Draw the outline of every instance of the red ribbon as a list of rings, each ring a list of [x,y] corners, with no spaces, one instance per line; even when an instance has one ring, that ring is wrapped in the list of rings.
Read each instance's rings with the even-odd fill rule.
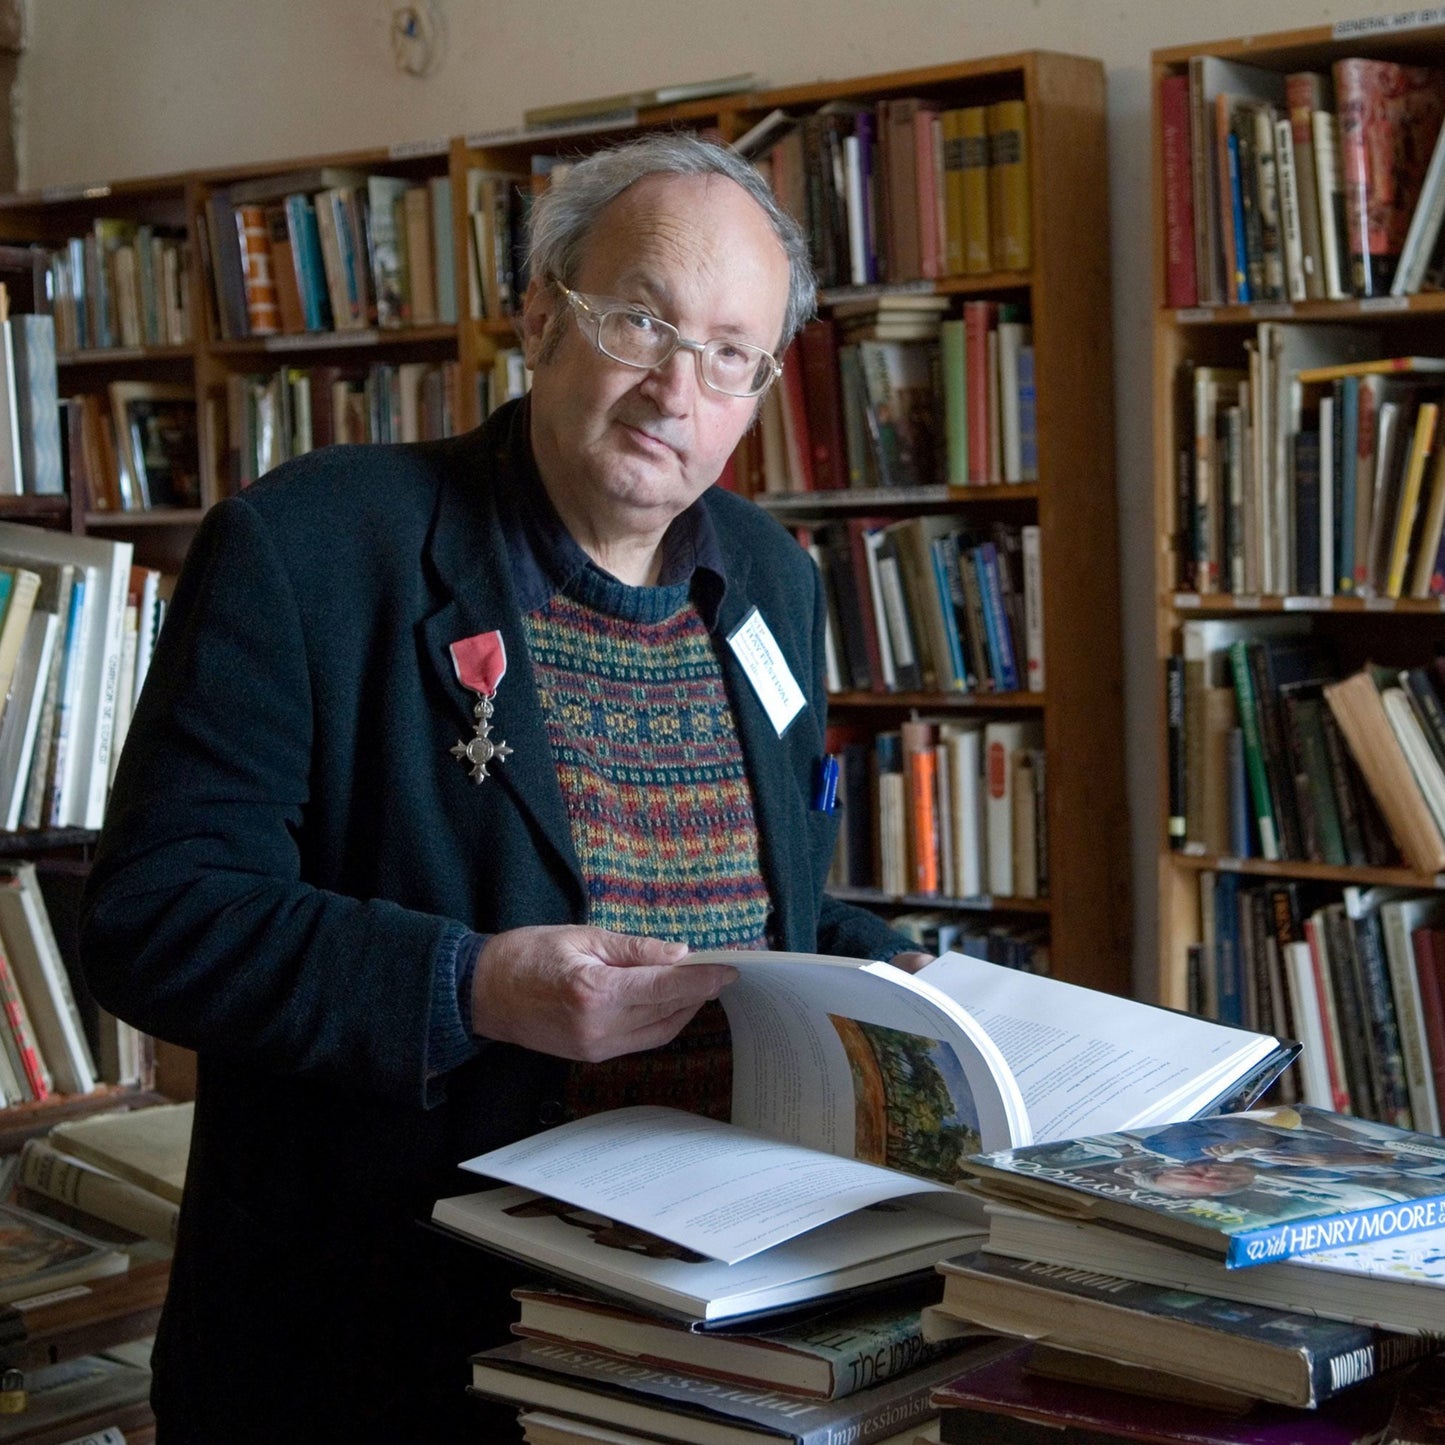
[[[449,647],[457,678],[464,686],[485,697],[493,697],[506,671],[507,663],[504,641],[500,632],[493,630],[454,642]]]

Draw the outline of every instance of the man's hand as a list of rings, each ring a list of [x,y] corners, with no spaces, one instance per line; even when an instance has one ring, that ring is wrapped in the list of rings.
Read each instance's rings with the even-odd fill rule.
[[[661,1046],[675,1037],[698,1009],[737,977],[736,969],[721,965],[675,966],[688,952],[684,944],[615,933],[588,926],[559,925],[518,928],[494,935],[481,950],[472,983],[473,1032],[489,1038],[572,1060],[593,1062]]]
[[[909,951],[894,955],[888,961],[891,965],[909,973],[916,973],[935,960],[935,955],[919,951]]]

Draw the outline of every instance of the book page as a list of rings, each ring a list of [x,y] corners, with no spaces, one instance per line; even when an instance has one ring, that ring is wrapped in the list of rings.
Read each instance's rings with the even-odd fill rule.
[[[964,1215],[969,1202],[950,1187],[907,1177],[864,1163],[776,1141],[733,1125],[657,1105],[609,1111],[579,1119],[469,1160],[462,1167],[578,1205],[726,1263],[734,1263],[855,1210],[907,1195],[930,1192],[942,1195]]]
[[[733,1037],[733,1122],[773,1137],[947,1183],[957,1179],[956,1161],[972,1153],[1029,1141],[1023,1103],[1000,1052],[964,1010],[920,978],[886,964],[809,954],[720,952],[691,954],[685,962],[724,962],[740,969],[740,979],[720,994]]]
[[[1007,969],[952,952],[929,964],[919,976],[963,1006],[1000,1049],[1026,1101],[1033,1142],[1047,1142],[1187,1117],[1218,1096],[1227,1083],[1275,1048],[1275,1039],[1048,978]]]

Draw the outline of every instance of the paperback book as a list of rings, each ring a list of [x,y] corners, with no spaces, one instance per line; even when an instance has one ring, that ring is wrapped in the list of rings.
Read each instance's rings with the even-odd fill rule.
[[[1445,1139],[1301,1105],[1190,1120],[981,1155],[965,1161],[971,1188],[983,1195],[1060,1213],[1110,1222],[1138,1234],[1160,1236],[1219,1256],[1229,1268],[1249,1267],[1322,1250],[1370,1244],[1445,1226]]]
[[[692,954],[737,966],[740,978],[722,993],[732,1039],[734,1084],[730,1125],[661,1107],[624,1109],[588,1116],[465,1162],[463,1168],[513,1186],[510,1196],[497,1190],[438,1202],[432,1219],[483,1243],[646,1304],[709,1318],[806,1301],[865,1281],[830,1277],[829,1254],[849,1241],[847,1267],[884,1279],[946,1237],[967,1234],[982,1222],[977,1202],[955,1187],[965,1159],[982,1148],[1069,1137],[1094,1125],[1186,1118],[1262,1086],[1292,1054],[1279,1041],[950,953],[914,976],[885,964],[807,955]],[[594,1219],[668,1241],[653,1253],[684,1252],[734,1268],[748,1260],[743,1293],[712,1265],[707,1284],[733,1302],[699,1296],[699,1268],[664,1282],[656,1259],[587,1247],[588,1229],[538,1224],[549,1212]],[[783,1245],[798,1255],[765,1290],[770,1253]]]

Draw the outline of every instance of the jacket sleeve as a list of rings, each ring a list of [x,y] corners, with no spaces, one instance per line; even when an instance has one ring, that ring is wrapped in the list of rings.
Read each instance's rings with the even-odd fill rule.
[[[324,685],[290,578],[264,521],[247,501],[235,498],[212,509],[193,540],[121,758],[106,821],[82,904],[81,949],[86,978],[101,1005],[150,1033],[192,1048],[244,1056],[268,1072],[329,1076],[345,1087],[414,1105],[427,1098],[427,1030],[440,971],[452,967],[463,925],[386,902],[329,892],[305,882],[304,855],[314,728],[314,689]]]

